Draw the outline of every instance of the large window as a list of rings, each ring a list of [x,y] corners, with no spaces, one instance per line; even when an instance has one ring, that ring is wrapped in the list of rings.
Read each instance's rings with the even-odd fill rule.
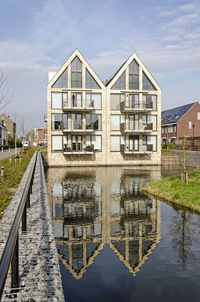
[[[146,114],[148,115],[143,115],[142,118],[143,130],[149,130],[156,131],[157,129],[157,116],[155,115],[150,115]]]
[[[138,90],[139,88],[139,67],[138,63],[134,60],[130,63],[129,68],[129,89]]]
[[[157,151],[157,136],[145,135],[143,135],[142,138],[142,150],[145,151]]]
[[[58,113],[60,114],[52,114],[52,120],[51,118],[52,124],[52,130],[58,130],[67,129],[67,114],[62,114]]]
[[[144,72],[143,73],[143,90],[153,91],[156,90],[156,89]]]
[[[71,87],[74,88],[82,88],[82,64],[78,57],[76,56],[72,62],[71,65]]]
[[[92,76],[86,68],[86,88],[95,89],[99,89],[101,88]]]
[[[52,109],[62,109],[62,107],[67,107],[67,93],[56,92],[52,92],[51,95]]]
[[[71,107],[76,107],[81,108],[82,106],[82,93],[76,93],[72,92],[71,95]]]
[[[86,129],[102,130],[100,129],[102,129],[101,124],[101,115],[99,114],[86,114]]]
[[[99,135],[87,135],[86,138],[86,146],[90,146],[92,145],[94,146],[94,150],[97,151],[101,151],[102,147],[102,137]]]
[[[130,135],[129,138],[129,151],[139,151],[139,136],[137,135]]]
[[[53,135],[52,138],[52,151],[62,151],[63,147],[62,148],[63,142],[63,136],[59,135]]]
[[[129,97],[129,108],[139,108],[139,95],[137,94],[130,94]]]
[[[100,92],[99,94],[95,93],[97,94],[91,93],[87,93],[86,96],[86,107],[89,108],[97,109],[101,109],[101,96]]]
[[[145,95],[144,93],[143,98],[143,107],[146,108],[150,109],[157,110],[157,96],[155,95]]]
[[[115,83],[112,87],[111,89],[125,89],[125,72],[122,73],[122,74]]]
[[[129,115],[129,130],[138,130],[139,128],[139,116],[137,115]]]
[[[52,86],[52,87],[57,88],[67,88],[68,86],[68,69],[66,69],[60,76]]]
[[[124,137],[125,136],[111,136],[110,139],[111,139],[110,144],[110,148],[112,152],[120,152],[120,145],[124,145],[125,142]]]
[[[120,128],[120,125],[123,123],[125,123],[125,116],[123,115],[111,115],[110,124],[111,131],[112,130],[118,130],[119,132]]]
[[[80,135],[72,135],[72,150],[75,151],[82,151],[82,136]]]
[[[111,105],[111,110],[120,110],[120,103],[124,101],[125,101],[125,94],[111,94],[110,98],[111,96],[110,103],[111,101],[110,107]]]
[[[82,129],[82,115],[80,114],[72,114],[71,117],[72,125],[72,129]]]

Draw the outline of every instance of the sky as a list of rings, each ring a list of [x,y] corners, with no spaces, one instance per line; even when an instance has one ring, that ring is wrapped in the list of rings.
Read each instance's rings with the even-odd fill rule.
[[[132,53],[136,52],[162,89],[162,110],[167,109],[200,100],[200,0],[194,0],[78,0],[0,0],[0,70],[7,78],[7,87],[11,100],[4,111],[12,116],[24,116],[25,129],[28,130],[32,127],[44,127],[43,117],[46,112],[46,88],[49,71],[57,71],[77,47],[103,82],[110,77]]]

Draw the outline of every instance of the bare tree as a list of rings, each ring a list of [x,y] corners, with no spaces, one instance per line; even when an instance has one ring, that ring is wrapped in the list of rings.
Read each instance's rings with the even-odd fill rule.
[[[2,111],[10,102],[13,96],[14,95],[10,94],[7,83],[8,83],[7,81],[7,77],[4,73],[0,71],[0,111]]]

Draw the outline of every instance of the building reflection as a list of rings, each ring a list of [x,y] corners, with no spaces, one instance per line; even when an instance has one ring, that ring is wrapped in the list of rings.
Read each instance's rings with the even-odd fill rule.
[[[94,259],[100,252],[106,243],[109,246],[128,269],[131,274],[135,275],[139,269],[145,262],[156,246],[160,239],[160,202],[153,198],[144,196],[139,189],[148,181],[153,178],[159,177],[159,171],[144,171],[144,174],[139,171],[126,170],[122,168],[110,168],[84,169],[80,168],[78,171],[73,169],[52,169],[48,170],[47,174],[49,195],[52,209],[53,227],[60,259],[66,267],[73,275],[77,279],[81,278],[89,265],[93,263]]]

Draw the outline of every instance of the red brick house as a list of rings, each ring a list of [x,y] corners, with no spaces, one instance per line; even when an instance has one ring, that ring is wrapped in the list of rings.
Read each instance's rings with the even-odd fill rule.
[[[46,128],[32,128],[30,132],[30,138],[31,146],[44,145],[46,145],[47,141],[47,132]]]
[[[185,136],[186,137],[200,137],[200,105],[198,102],[194,102],[189,104],[177,107],[172,109],[166,110],[162,112],[162,116],[161,133],[162,143],[172,143],[177,139]]]

